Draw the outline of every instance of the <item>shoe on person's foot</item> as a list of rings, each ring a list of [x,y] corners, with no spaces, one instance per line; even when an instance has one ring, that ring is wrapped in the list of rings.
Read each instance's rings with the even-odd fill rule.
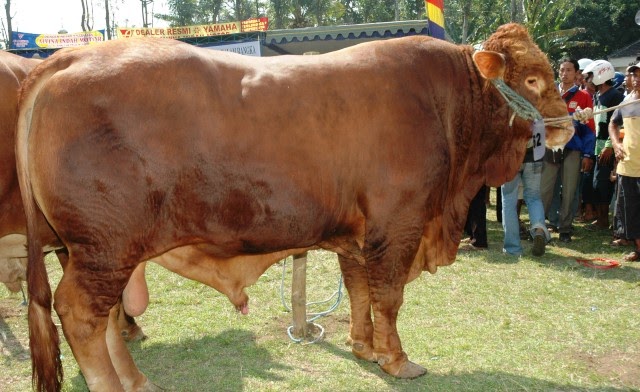
[[[559,238],[560,241],[566,243],[568,243],[572,241],[570,233],[560,233]]]
[[[545,251],[546,242],[546,238],[543,230],[540,229],[536,229],[533,239],[532,255],[536,256],[540,256],[544,255]]]
[[[640,250],[636,250],[626,255],[622,258],[626,261],[632,262],[636,262],[640,261]]]

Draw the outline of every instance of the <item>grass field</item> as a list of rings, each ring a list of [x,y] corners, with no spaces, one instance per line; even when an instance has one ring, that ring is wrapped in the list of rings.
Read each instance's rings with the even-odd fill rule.
[[[640,263],[621,263],[621,267],[606,270],[584,267],[575,258],[608,258],[620,261],[625,250],[609,247],[610,233],[588,231],[577,224],[573,243],[552,243],[543,257],[530,257],[531,242],[525,242],[525,256],[518,259],[501,254],[502,230],[492,206],[488,211],[489,251],[460,252],[454,265],[440,268],[435,276],[426,273],[407,286],[398,324],[403,347],[411,360],[428,368],[428,375],[414,380],[397,380],[383,373],[376,364],[355,360],[345,342],[348,333],[349,310],[347,294],[334,312],[315,321],[324,328],[324,341],[305,345],[292,342],[286,332],[292,318],[281,302],[281,284],[286,300],[291,293],[290,259],[283,280],[283,263],[272,266],[250,290],[250,313],[246,316],[238,315],[226,298],[206,286],[184,279],[153,264],[147,267],[151,301],[148,311],[136,320],[150,338],[129,346],[140,369],[158,385],[170,391],[598,391],[640,391]],[[21,306],[21,296],[10,295],[3,287],[0,291],[0,390],[8,392],[30,391],[30,368],[25,307]],[[324,300],[338,289],[339,271],[335,255],[327,251],[311,252],[307,268],[307,296],[309,301]],[[65,374],[64,391],[86,391],[86,386],[66,343],[63,347]],[[55,285],[61,274],[54,256],[46,258],[51,281]]]

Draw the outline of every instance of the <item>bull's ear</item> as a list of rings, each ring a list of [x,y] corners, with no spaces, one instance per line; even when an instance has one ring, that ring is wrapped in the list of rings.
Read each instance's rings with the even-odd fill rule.
[[[495,79],[502,78],[505,71],[506,63],[504,55],[497,52],[489,51],[476,51],[473,55],[473,61],[479,71],[483,77],[490,80]]]

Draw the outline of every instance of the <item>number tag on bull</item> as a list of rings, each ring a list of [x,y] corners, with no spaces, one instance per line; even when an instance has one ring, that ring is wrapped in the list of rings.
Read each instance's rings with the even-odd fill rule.
[[[535,161],[537,161],[543,158],[545,153],[545,129],[544,122],[542,119],[538,119],[533,122],[532,127],[533,156]]]

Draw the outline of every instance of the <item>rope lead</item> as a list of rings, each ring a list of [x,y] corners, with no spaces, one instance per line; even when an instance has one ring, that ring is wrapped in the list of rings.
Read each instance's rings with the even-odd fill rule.
[[[582,109],[578,107],[573,114],[561,117],[549,118],[543,118],[539,112],[532,104],[517,93],[512,89],[501,79],[491,79],[492,83],[503,97],[508,105],[514,112],[509,123],[511,124],[515,115],[517,115],[525,120],[529,120],[534,121],[542,118],[545,126],[557,126],[572,120],[575,120],[584,123],[593,118],[595,115],[612,111],[631,104],[640,103],[640,100],[635,100],[624,102],[619,105],[594,112],[591,108]]]
[[[577,108],[573,115],[569,115],[562,117],[544,119],[545,126],[554,125],[558,125],[565,122],[569,120],[575,120],[584,123],[591,119],[596,115],[612,111],[625,106],[633,104],[640,103],[640,100],[633,100],[624,102],[619,105],[612,107],[596,111],[590,108],[583,109]]]

